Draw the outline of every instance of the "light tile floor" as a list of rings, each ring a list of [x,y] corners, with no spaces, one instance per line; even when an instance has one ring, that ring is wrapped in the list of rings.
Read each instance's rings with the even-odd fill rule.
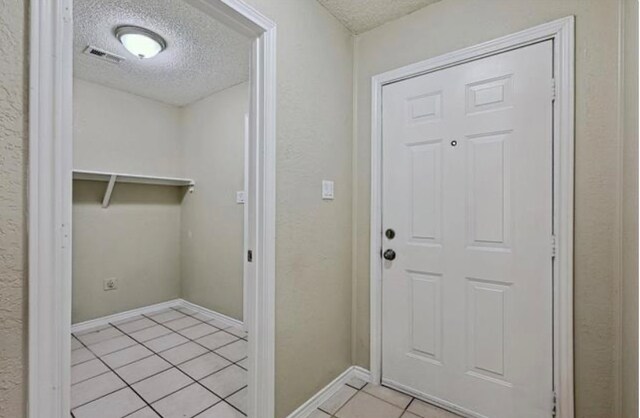
[[[246,416],[247,368],[247,334],[242,329],[200,313],[181,307],[139,316],[75,334],[72,338],[71,402],[72,406],[71,416],[75,418],[192,418],[241,418]]]
[[[338,390],[336,394],[322,404],[318,410],[311,414],[308,418],[327,418],[331,417],[344,418],[459,418],[459,416],[414,398],[405,394],[383,386],[370,385],[358,378],[353,378]]]

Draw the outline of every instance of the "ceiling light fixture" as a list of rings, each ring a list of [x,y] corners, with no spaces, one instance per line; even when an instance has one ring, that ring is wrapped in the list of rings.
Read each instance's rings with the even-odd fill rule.
[[[116,28],[115,35],[117,38],[130,53],[142,59],[147,59],[155,56],[166,48],[166,42],[161,36],[147,29],[134,26],[121,26]]]

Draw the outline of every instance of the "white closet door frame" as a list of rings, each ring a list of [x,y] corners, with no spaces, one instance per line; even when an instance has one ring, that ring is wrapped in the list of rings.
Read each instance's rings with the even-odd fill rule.
[[[70,409],[71,253],[72,202],[72,129],[73,25],[72,0],[30,0],[29,185],[28,255],[29,259],[29,357],[28,418],[68,418]],[[249,206],[249,246],[253,251],[253,261],[248,268],[247,315],[245,322],[251,335],[249,342],[249,380],[248,411],[251,418],[274,418],[275,284],[275,197],[276,25],[241,0],[183,0],[216,19],[253,39],[250,115],[250,175],[247,199]]]
[[[371,380],[379,385],[382,381],[382,293],[381,289],[382,271],[381,249],[382,245],[382,90],[384,85],[435,71],[546,40],[553,40],[554,68],[555,90],[553,136],[554,191],[553,226],[556,239],[556,256],[553,264],[554,292],[554,392],[557,418],[574,418],[573,341],[573,214],[574,178],[574,16],[569,16],[539,26],[377,75],[372,78],[371,192],[370,247],[370,346]]]

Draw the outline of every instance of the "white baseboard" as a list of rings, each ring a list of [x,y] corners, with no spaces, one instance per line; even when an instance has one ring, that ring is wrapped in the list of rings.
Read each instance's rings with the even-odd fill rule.
[[[287,418],[306,418],[317,409],[321,405],[332,396],[345,384],[352,378],[356,377],[368,382],[370,381],[370,372],[367,370],[358,366],[351,366],[335,379],[313,396],[306,402],[290,414]]]
[[[143,307],[119,313],[98,318],[78,323],[72,325],[71,329],[72,333],[76,333],[81,332],[110,323],[125,320],[129,318],[143,314],[148,314],[165,309],[179,306],[183,303],[181,299],[175,299],[169,301]]]
[[[209,309],[203,307],[187,301],[183,299],[178,299],[183,307],[189,308],[198,312],[212,317],[223,322],[227,323],[231,326],[235,326],[244,329],[244,324],[243,322],[225,315]]]
[[[175,299],[169,301],[143,307],[86,321],[74,324],[71,329],[72,333],[76,333],[81,332],[115,322],[121,321],[144,314],[147,315],[165,309],[170,308],[185,307],[216,319],[231,326],[244,328],[243,322],[187,301],[183,299]]]

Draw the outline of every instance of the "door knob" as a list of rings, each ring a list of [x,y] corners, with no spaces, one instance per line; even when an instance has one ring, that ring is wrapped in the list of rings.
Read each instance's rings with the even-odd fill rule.
[[[383,257],[387,260],[393,260],[396,258],[396,254],[394,250],[390,249],[388,249],[384,252]]]

